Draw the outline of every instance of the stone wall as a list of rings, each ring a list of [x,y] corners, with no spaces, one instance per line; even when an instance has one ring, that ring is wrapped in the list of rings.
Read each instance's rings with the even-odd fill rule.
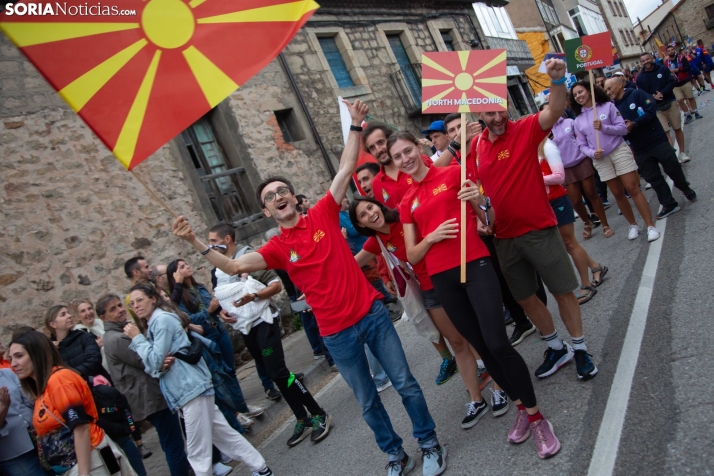
[[[714,43],[714,29],[707,29],[706,23],[709,19],[703,7],[711,5],[711,0],[681,0],[673,9],[674,15],[683,36],[693,36],[695,44],[698,39],[702,39],[707,50],[712,54],[712,43]]]

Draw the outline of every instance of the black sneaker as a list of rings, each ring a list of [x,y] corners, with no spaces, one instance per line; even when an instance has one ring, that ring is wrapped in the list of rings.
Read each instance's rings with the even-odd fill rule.
[[[686,114],[684,124],[690,124],[694,119],[691,114]]]
[[[421,449],[422,453],[422,460],[423,476],[435,476],[443,473],[446,467],[447,448],[439,444],[433,448]]]
[[[436,385],[442,385],[447,382],[454,374],[458,372],[458,369],[455,358],[447,359],[449,358],[444,358],[441,365],[439,374],[436,379]]]
[[[516,346],[522,342],[526,337],[534,333],[535,333],[536,327],[531,323],[529,323],[531,327],[525,328],[516,324],[514,325],[514,329],[512,334],[509,339],[512,346]]]
[[[287,445],[291,447],[296,445],[306,438],[312,431],[312,428],[306,425],[306,421],[298,420],[295,425],[293,434],[287,442]]]
[[[271,469],[266,467],[266,469],[256,472],[253,473],[253,476],[274,476],[274,474]]]
[[[679,211],[680,211],[680,207],[677,205],[671,205],[669,206],[663,206],[662,210],[656,216],[657,220],[660,220],[665,218]]]
[[[273,401],[279,401],[282,395],[276,388],[273,387],[274,388],[267,389],[265,390],[266,398]]]
[[[505,391],[501,390],[492,390],[491,404],[492,412],[495,417],[501,416],[507,413],[509,409],[509,401]]]
[[[704,117],[697,112],[699,111],[695,111],[694,115],[695,119],[701,119]]]
[[[576,364],[576,368],[578,375],[579,379],[584,380],[588,380],[594,377],[598,372],[597,368],[592,361],[589,354],[583,350],[574,350],[574,356]]]
[[[697,195],[695,191],[691,189],[687,190],[689,191],[684,192],[685,197],[690,201],[692,202],[697,200]]]
[[[488,406],[484,400],[480,402],[475,402],[473,401],[467,404],[467,413],[466,417],[462,420],[461,425],[462,428],[467,429],[472,427],[476,425],[480,418],[488,412]]]
[[[589,216],[591,223],[592,221],[593,228],[596,228],[602,225],[602,223],[598,216],[596,214],[592,214]]]
[[[317,415],[313,416],[312,421],[312,428],[311,441],[316,442],[320,441],[326,437],[330,431],[330,427],[332,419],[331,416],[326,413],[322,415]]]
[[[564,365],[573,359],[573,349],[566,343],[564,343],[563,349],[556,351],[549,347],[547,349],[544,353],[544,357],[545,359],[543,363],[535,372],[535,376],[539,378],[545,378],[551,376]]]
[[[396,461],[390,461],[385,468],[388,470],[387,476],[404,476],[413,470],[415,466],[415,462],[409,455],[405,453],[404,457],[400,460]]]

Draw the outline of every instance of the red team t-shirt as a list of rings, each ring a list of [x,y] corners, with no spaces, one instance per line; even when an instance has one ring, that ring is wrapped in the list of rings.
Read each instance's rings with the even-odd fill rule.
[[[375,199],[394,209],[398,208],[403,197],[412,186],[413,180],[409,175],[399,171],[396,180],[394,180],[385,174],[383,165],[380,172],[373,178],[372,188]],[[433,163],[430,158],[422,154],[421,157],[424,164],[428,167],[432,167]]]
[[[509,120],[505,133],[495,139],[493,143],[488,139],[489,131],[485,129],[480,138],[473,139],[470,152],[477,160],[469,160],[467,164],[468,175],[473,181],[480,180],[486,195],[490,198],[495,213],[494,231],[497,238],[515,238],[531,231],[544,229],[556,225],[557,221],[548,199],[537,152],[538,145],[550,133],[541,129],[538,119],[538,114],[525,117],[515,122]],[[473,153],[478,146],[477,154]]]
[[[256,251],[263,256],[269,269],[284,269],[296,286],[304,293],[315,315],[322,336],[327,336],[346,329],[361,320],[369,311],[374,301],[382,298],[367,280],[355,260],[340,230],[339,218],[340,206],[329,192],[311,208],[307,217],[301,217],[295,227],[286,229],[281,227],[281,233]]]
[[[390,234],[377,233],[385,247],[390,252],[401,261],[408,262],[404,237],[403,225],[400,221],[390,224]],[[433,285],[429,276],[424,260],[416,265],[412,264],[413,269],[419,281],[421,290],[425,291],[433,289]],[[363,246],[364,250],[376,255],[380,255],[382,251],[376,237],[370,237]]]
[[[461,187],[459,167],[448,166],[443,168],[431,167],[421,182],[414,182],[415,186],[403,197],[400,215],[403,223],[415,224],[421,236],[426,236],[447,220],[453,218],[460,219],[460,201],[456,196]],[[455,239],[447,239],[432,245],[425,258],[429,276],[460,266],[460,239]],[[467,236],[467,263],[490,254],[477,232],[477,220],[475,214],[472,210],[467,216],[466,230]]]

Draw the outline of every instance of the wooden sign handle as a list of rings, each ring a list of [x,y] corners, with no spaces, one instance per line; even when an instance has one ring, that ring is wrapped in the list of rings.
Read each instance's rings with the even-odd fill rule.
[[[159,196],[140,178],[138,174],[136,174],[134,170],[130,170],[131,173],[136,179],[150,194],[158,203],[174,217],[175,220],[178,216]]]
[[[465,284],[466,280],[466,223],[467,217],[466,208],[467,204],[466,201],[461,201],[460,237],[461,238],[460,271],[460,282]],[[467,154],[466,125],[466,114],[461,112],[461,165],[461,183],[463,184],[466,180],[466,158]]]
[[[596,104],[595,94],[594,89],[595,88],[594,77],[592,70],[589,70],[589,77],[591,89],[591,97],[592,101],[594,121],[598,119]],[[600,148],[599,131],[595,129],[596,146],[596,150],[599,150]]]

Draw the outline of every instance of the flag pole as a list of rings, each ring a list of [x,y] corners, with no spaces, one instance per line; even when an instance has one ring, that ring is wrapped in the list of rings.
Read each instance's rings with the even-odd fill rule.
[[[152,196],[156,201],[176,219],[178,215],[150,188],[149,188],[147,184],[136,174],[134,170],[130,170],[130,172],[136,179]]]
[[[596,106],[596,102],[594,88],[595,87],[594,80],[594,76],[592,70],[589,70],[589,77],[591,89],[591,97],[592,101],[594,121],[598,119]],[[596,150],[599,150],[600,148],[599,131],[595,129],[596,146]]]
[[[461,205],[460,236],[461,240],[460,249],[461,252],[460,257],[460,282],[465,284],[466,280],[466,221],[467,217],[466,210],[466,201],[461,201]],[[462,112],[461,115],[461,143],[462,147],[461,158],[461,182],[462,184],[466,182],[466,158],[467,154],[466,147],[466,114]]]

